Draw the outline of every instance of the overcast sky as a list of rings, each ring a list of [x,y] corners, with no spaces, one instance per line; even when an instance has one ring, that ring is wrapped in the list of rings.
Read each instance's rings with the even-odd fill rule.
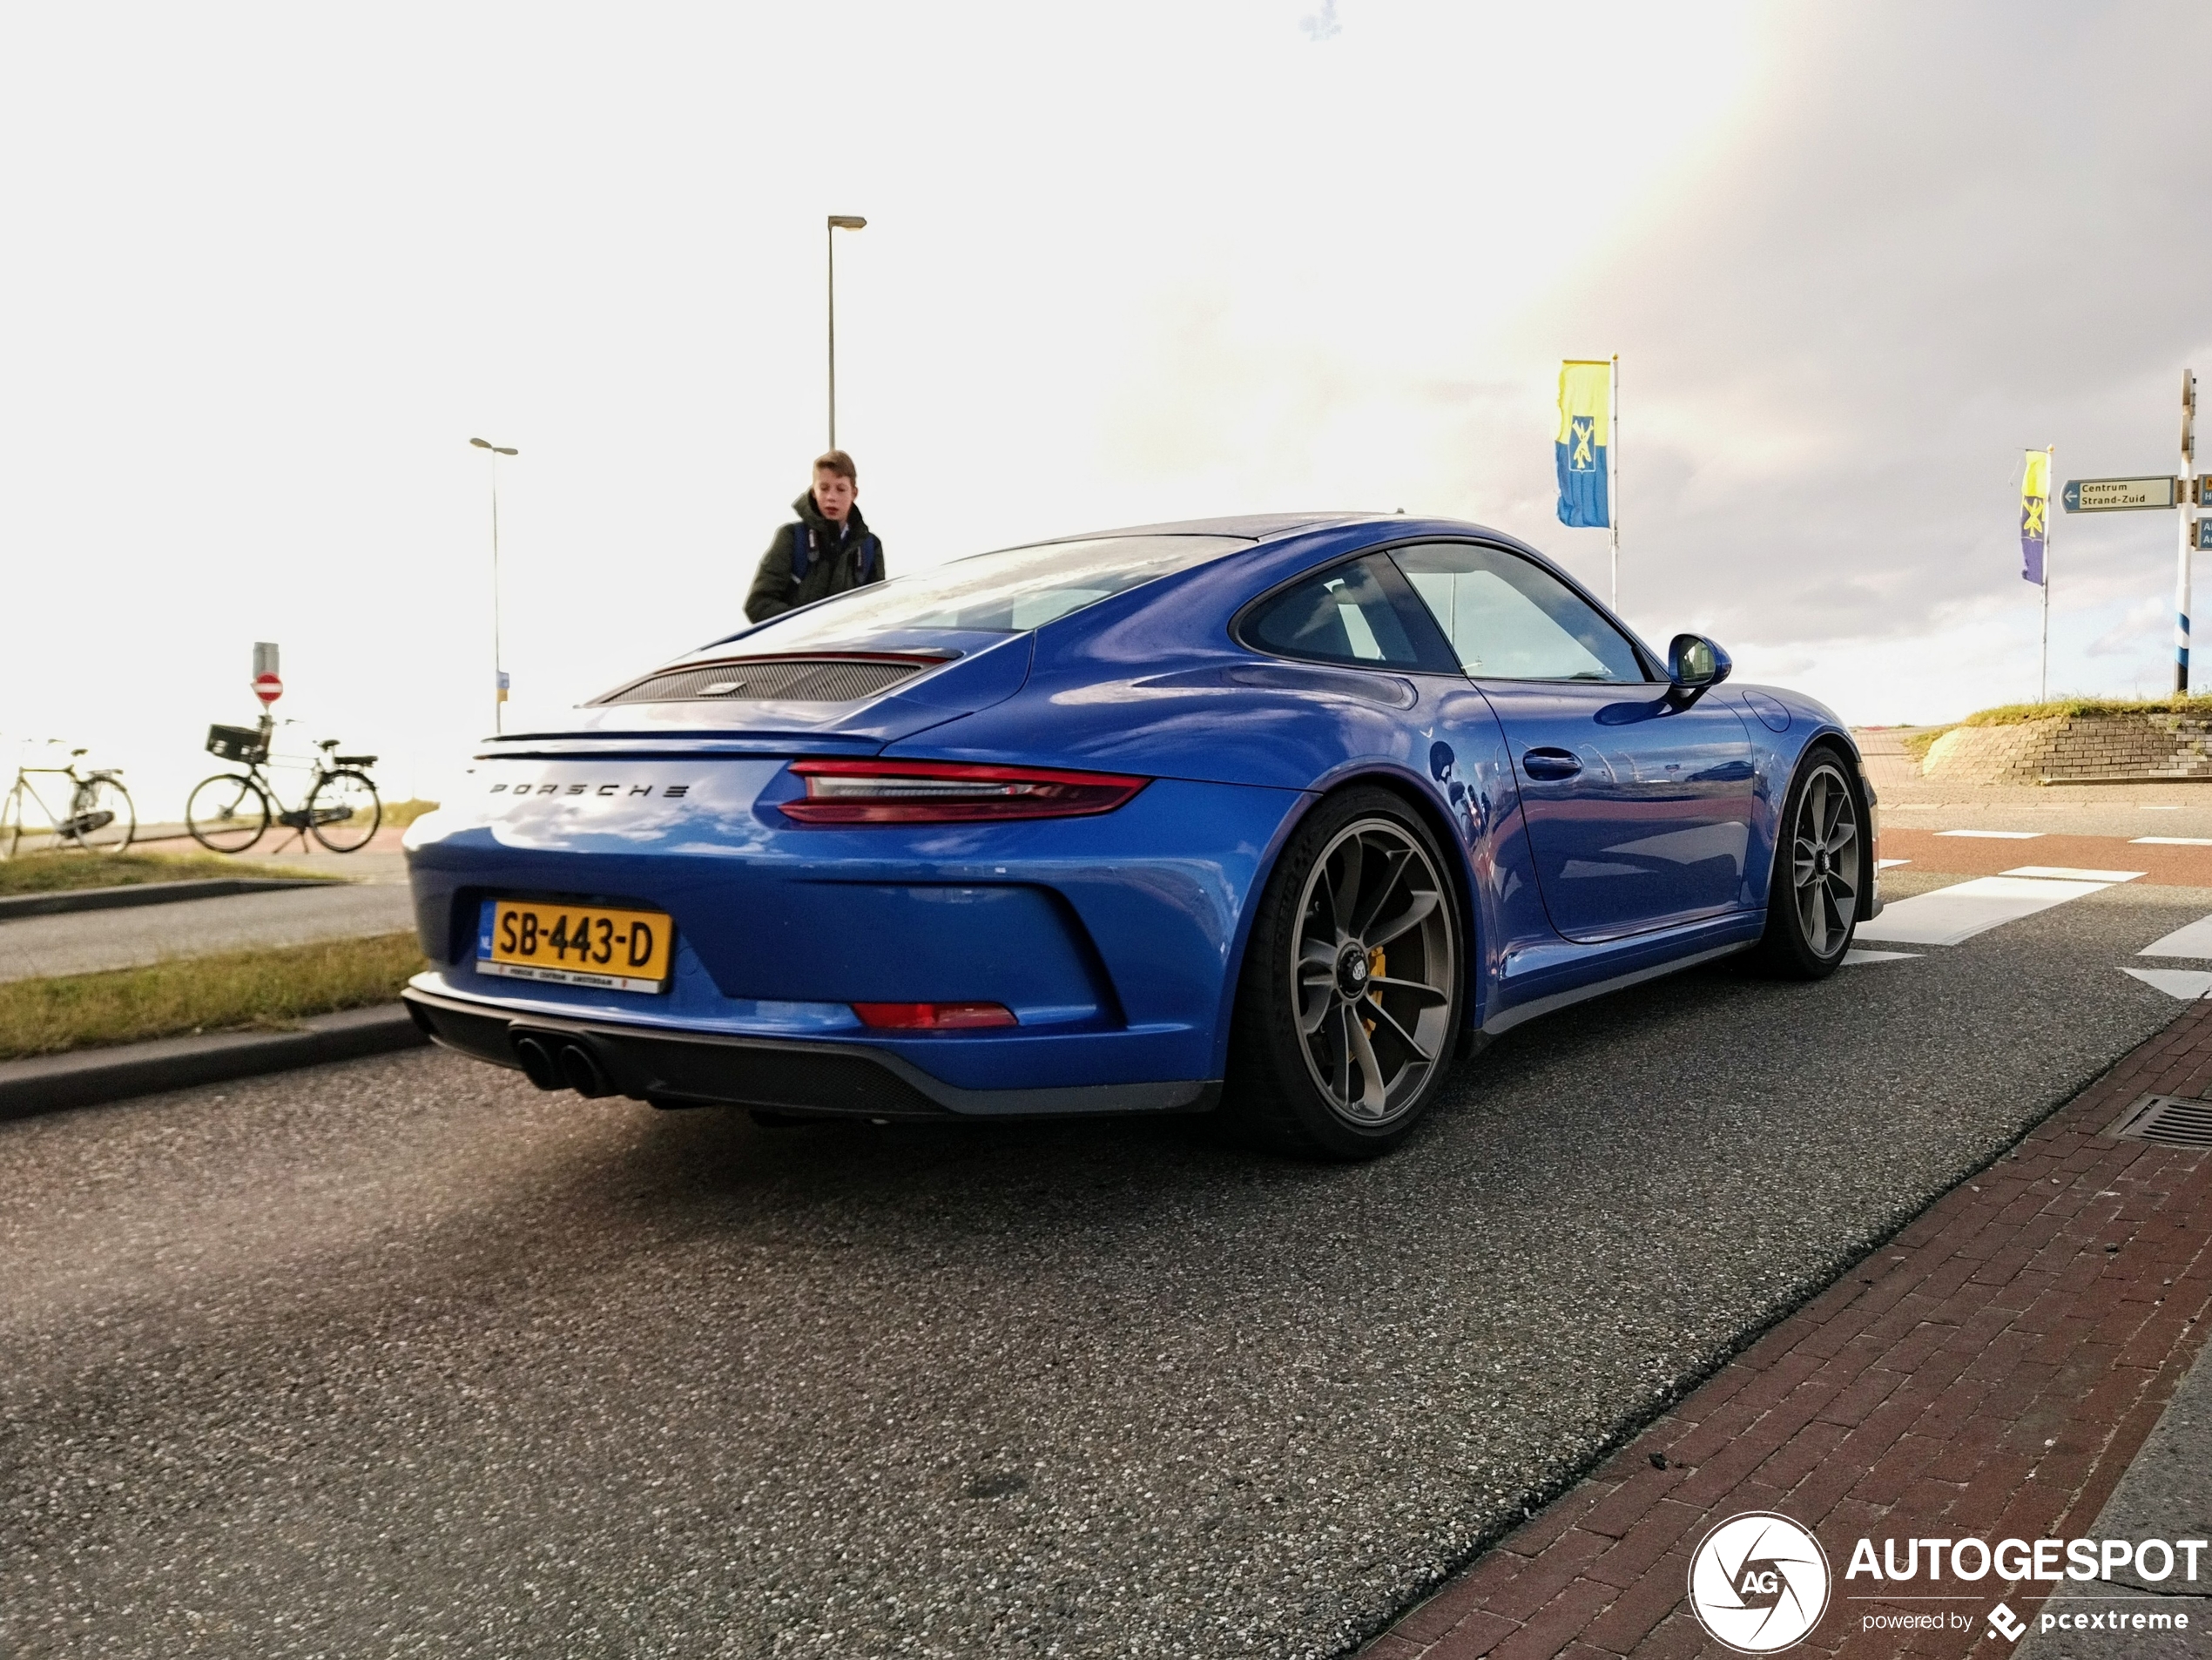
[[[386,755],[388,792],[438,793],[492,713],[486,436],[523,451],[501,475],[505,633],[518,719],[532,722],[737,624],[750,572],[824,442],[824,214],[867,216],[839,246],[840,431],[894,571],[1030,536],[1220,512],[1353,506],[1460,516],[1521,534],[1603,588],[1605,536],[1556,524],[1550,445],[1558,359],[1622,354],[1622,610],[1649,638],[1704,628],[1736,653],[1741,675],[1802,686],[1858,723],[1937,719],[2035,693],[2037,592],[2017,576],[2016,488],[2021,449],[2055,442],[2060,478],[2172,469],[2182,367],[2212,369],[2212,214],[2204,206],[2212,11],[2197,5],[1394,5],[1371,0],[1167,5],[14,7],[0,12],[0,760],[25,736],[90,741],[138,782],[142,815],[179,813],[209,721],[248,719],[251,642],[282,644],[289,717]],[[2053,690],[2155,692],[2169,685],[2173,514],[2056,523]]]

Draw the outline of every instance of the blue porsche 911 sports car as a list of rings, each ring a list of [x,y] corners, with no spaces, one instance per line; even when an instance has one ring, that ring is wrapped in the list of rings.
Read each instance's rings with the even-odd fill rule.
[[[1522,1021],[1679,968],[1751,949],[1785,975],[1826,975],[1878,907],[1873,795],[1848,732],[1819,704],[1778,689],[1729,685],[1730,659],[1708,639],[1681,634],[1663,660],[1555,566],[1515,539],[1462,523],[1312,514],[1158,525],[980,554],[787,612],[614,688],[554,728],[489,739],[463,799],[415,824],[406,840],[427,972],[405,994],[422,1029],[448,1046],[583,1095],[875,1119],[1221,1110],[1254,1137],[1312,1153],[1359,1158],[1394,1146],[1438,1094],[1452,1061]]]

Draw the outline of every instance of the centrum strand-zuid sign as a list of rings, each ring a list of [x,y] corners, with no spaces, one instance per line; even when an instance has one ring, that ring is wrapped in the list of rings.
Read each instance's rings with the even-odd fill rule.
[[[2094,479],[2068,481],[2064,489],[2063,503],[2067,513],[2168,509],[2182,504],[2184,496],[2181,480],[2172,476]]]

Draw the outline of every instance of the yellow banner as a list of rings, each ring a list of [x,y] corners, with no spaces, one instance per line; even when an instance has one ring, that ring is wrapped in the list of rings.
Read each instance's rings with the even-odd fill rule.
[[[1576,437],[1575,424],[1579,420],[1589,422],[1583,437],[1600,449],[1609,444],[1609,417],[1610,363],[1606,361],[1568,361],[1562,363],[1559,385],[1559,423],[1555,443],[1568,443]]]

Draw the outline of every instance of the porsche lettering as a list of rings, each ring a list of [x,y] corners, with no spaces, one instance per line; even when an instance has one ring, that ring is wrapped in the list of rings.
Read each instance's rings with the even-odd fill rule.
[[[552,782],[535,784],[495,783],[489,786],[489,794],[510,793],[515,796],[566,794],[570,796],[591,795],[605,799],[622,795],[624,799],[655,795],[657,786],[661,799],[673,800],[685,798],[691,786],[687,784],[664,786],[576,783],[567,784]]]

